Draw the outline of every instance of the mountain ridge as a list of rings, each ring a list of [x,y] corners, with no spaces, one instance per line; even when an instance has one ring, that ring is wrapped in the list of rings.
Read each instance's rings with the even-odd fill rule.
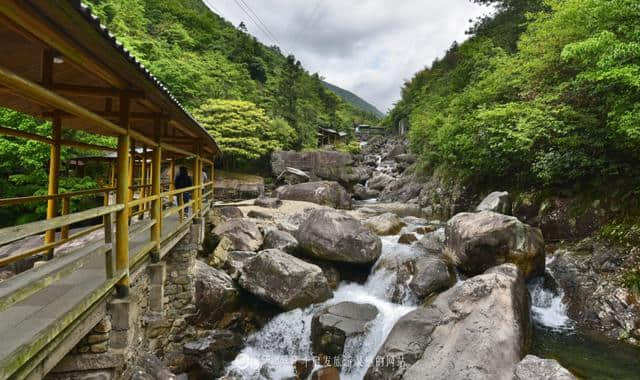
[[[386,115],[375,106],[363,99],[359,96],[352,92],[330,83],[323,80],[322,82],[325,87],[348,103],[356,107],[361,110],[372,114],[379,118],[382,118]]]

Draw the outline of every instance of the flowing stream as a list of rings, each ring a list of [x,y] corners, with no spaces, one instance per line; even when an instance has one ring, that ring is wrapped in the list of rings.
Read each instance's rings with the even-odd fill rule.
[[[280,379],[294,376],[293,363],[297,360],[313,360],[311,349],[311,320],[315,312],[330,305],[345,301],[375,305],[379,312],[377,318],[371,322],[367,332],[362,336],[354,338],[348,338],[345,344],[344,360],[348,360],[352,364],[343,366],[341,379],[350,380],[361,380],[396,321],[416,307],[411,296],[405,296],[401,305],[390,301],[396,279],[394,273],[381,269],[373,272],[364,284],[350,283],[345,282],[341,283],[331,299],[323,303],[303,309],[298,309],[281,314],[268,323],[263,329],[248,338],[246,347],[229,366],[228,373],[246,379]],[[382,254],[378,261],[391,257],[416,254],[417,252],[409,246],[396,243],[399,235],[382,237]]]
[[[599,333],[583,330],[570,319],[567,313],[567,305],[563,302],[564,292],[559,286],[554,292],[553,287],[545,286],[543,278],[536,278],[529,285],[529,291],[531,295],[531,313],[533,321],[533,338],[531,353],[540,357],[555,359],[582,379],[640,379],[640,349],[606,337]],[[551,263],[553,256],[547,259],[547,265]]]

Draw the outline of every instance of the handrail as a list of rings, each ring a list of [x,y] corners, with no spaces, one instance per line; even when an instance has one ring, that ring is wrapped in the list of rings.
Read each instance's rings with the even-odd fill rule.
[[[163,216],[166,217],[170,216],[179,212],[186,208],[192,206],[194,202],[196,201],[192,200],[188,202],[178,206],[175,206],[164,211]]]
[[[176,189],[175,190],[162,193],[160,195],[164,197],[165,196],[169,196],[174,195],[185,192],[195,190],[199,188],[199,186],[191,186],[191,187]]]
[[[69,197],[73,197],[85,195],[100,194],[100,193],[111,192],[116,190],[113,186],[108,188],[104,188],[84,190],[74,192],[70,192],[53,195],[32,196],[0,199],[0,207],[5,206],[34,202],[39,201],[43,201],[53,199],[59,199]]]
[[[0,267],[8,265],[16,261],[18,261],[24,258],[29,257],[44,251],[57,247],[77,238],[81,237],[96,231],[104,227],[103,223],[98,225],[93,226],[65,238],[46,244],[40,246],[32,249],[9,256],[4,258],[0,258]]]
[[[123,210],[124,204],[117,204],[115,205],[105,206],[79,212],[63,216],[56,217],[48,220],[39,221],[6,228],[0,230],[0,246],[16,241],[29,236],[58,228],[67,225],[101,216]]]
[[[151,187],[153,185],[151,184],[143,184],[141,185],[134,185],[127,187],[131,190],[135,190],[143,188]]]
[[[141,198],[128,202],[129,207],[133,207],[159,199],[161,197],[158,195],[153,195],[143,198]]]

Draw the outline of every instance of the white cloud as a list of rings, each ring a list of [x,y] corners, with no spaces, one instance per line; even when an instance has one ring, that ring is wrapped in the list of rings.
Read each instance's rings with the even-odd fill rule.
[[[282,49],[294,54],[310,72],[317,72],[330,82],[353,92],[385,111],[400,97],[400,88],[405,80],[443,54],[454,41],[465,40],[465,31],[469,26],[469,20],[486,13],[487,9],[475,5],[468,0],[244,0],[261,19],[278,40]],[[237,26],[243,20],[250,32],[267,45],[275,44],[237,5],[243,5],[242,0],[208,0],[218,13]]]

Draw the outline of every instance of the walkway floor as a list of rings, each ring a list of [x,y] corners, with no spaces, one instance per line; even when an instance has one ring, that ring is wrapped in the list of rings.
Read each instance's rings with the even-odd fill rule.
[[[62,324],[70,311],[87,300],[94,292],[106,283],[107,279],[105,269],[104,242],[102,236],[97,240],[89,243],[72,254],[82,256],[82,262],[79,267],[69,274],[0,312],[0,379],[6,363],[30,347],[37,341],[43,339],[48,339],[51,332],[58,324]],[[142,225],[145,221],[132,224],[131,230],[135,232],[131,235],[129,243],[130,261],[135,253],[150,242],[150,229],[135,233],[136,226]],[[164,218],[162,236],[163,240],[175,233],[180,225],[178,214]],[[16,276],[28,275],[27,271]]]

